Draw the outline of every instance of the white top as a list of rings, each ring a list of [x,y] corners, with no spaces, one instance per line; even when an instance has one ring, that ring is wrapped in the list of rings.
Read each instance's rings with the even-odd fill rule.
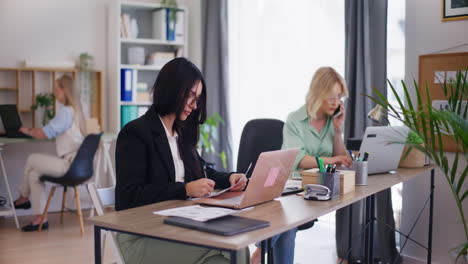
[[[175,172],[175,181],[178,182],[184,182],[185,175],[185,171],[183,162],[180,156],[179,150],[177,145],[178,135],[174,130],[174,134],[175,135],[171,136],[163,121],[159,115],[158,115],[162,123],[166,133],[169,144],[171,151],[174,164]]]
[[[78,121],[75,117],[73,108],[70,106],[63,106],[62,104],[61,108],[67,108],[67,111],[71,112],[73,117],[71,127],[67,129],[63,132],[56,136],[56,145],[57,155],[62,158],[65,158],[69,160],[72,160],[79,148],[84,138],[79,128]]]

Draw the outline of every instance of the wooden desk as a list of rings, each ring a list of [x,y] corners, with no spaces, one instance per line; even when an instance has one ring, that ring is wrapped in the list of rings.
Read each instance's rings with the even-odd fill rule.
[[[367,186],[356,186],[355,191],[328,201],[310,201],[296,195],[284,196],[273,201],[258,205],[254,209],[238,213],[241,216],[270,222],[270,227],[232,236],[221,236],[189,229],[163,224],[164,217],[151,213],[155,211],[196,204],[191,201],[182,201],[178,200],[168,201],[111,213],[89,219],[95,226],[95,263],[101,263],[100,230],[103,229],[140,235],[170,241],[228,251],[231,253],[231,263],[236,263],[236,251],[244,248],[251,244],[267,239],[324,215],[391,187],[396,184],[410,180],[421,174],[427,174],[433,169],[432,165],[418,169],[399,169],[396,174],[383,174],[373,175],[369,177]]]

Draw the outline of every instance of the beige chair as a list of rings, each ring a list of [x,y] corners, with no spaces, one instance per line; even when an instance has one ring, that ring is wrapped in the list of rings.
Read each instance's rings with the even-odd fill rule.
[[[97,215],[100,216],[105,214],[104,209],[105,207],[114,206],[115,202],[115,187],[97,189],[95,183],[88,183],[87,185],[89,193],[96,211]],[[104,256],[106,237],[110,236],[110,245],[114,252],[114,254],[117,260],[117,264],[124,264],[125,262],[119,247],[115,236],[115,232],[106,231],[102,231],[103,236],[102,243],[102,259]]]

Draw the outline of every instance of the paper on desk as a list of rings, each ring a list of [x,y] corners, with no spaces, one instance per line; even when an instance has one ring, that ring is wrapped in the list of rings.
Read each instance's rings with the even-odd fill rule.
[[[189,206],[181,207],[158,211],[152,213],[164,216],[177,216],[192,219],[192,220],[204,222],[213,219],[239,212],[239,210],[235,210],[217,207],[203,207],[198,205]]]
[[[222,194],[226,192],[235,187],[241,183],[241,181],[240,181],[235,184],[229,187],[219,191],[214,191],[212,192],[208,195],[202,197],[196,198],[190,198],[190,200],[197,200],[203,198],[208,198],[217,196]]]

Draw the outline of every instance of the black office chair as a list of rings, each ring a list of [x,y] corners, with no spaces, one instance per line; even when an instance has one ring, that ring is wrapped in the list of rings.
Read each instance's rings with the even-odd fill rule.
[[[253,169],[261,152],[269,151],[280,150],[283,142],[283,130],[284,122],[276,119],[255,119],[249,121],[245,126],[242,133],[240,142],[237,165],[237,171],[242,173],[246,171],[251,162]],[[316,220],[311,221],[298,227],[298,230],[304,230],[312,227]],[[247,178],[251,176],[252,171],[251,169],[247,176]]]
[[[261,152],[278,150],[281,149],[282,141],[282,133],[284,122],[280,120],[272,119],[255,119],[249,121],[245,126],[242,133],[239,148],[237,164],[237,171],[242,173],[246,171],[251,162],[253,169]],[[250,177],[252,171],[246,177]]]
[[[79,194],[77,186],[89,180],[93,175],[93,163],[94,157],[100,141],[101,134],[90,134],[85,138],[67,172],[61,177],[54,177],[46,175],[42,175],[39,179],[43,182],[50,182],[54,184],[51,188],[46,205],[43,212],[38,230],[38,232],[41,232],[44,219],[45,219],[52,196],[53,197],[56,187],[60,186],[64,187],[61,212],[61,223],[63,223],[63,217],[67,187],[73,187],[75,192],[75,196],[78,218],[80,225],[81,236],[84,236],[84,229]]]

